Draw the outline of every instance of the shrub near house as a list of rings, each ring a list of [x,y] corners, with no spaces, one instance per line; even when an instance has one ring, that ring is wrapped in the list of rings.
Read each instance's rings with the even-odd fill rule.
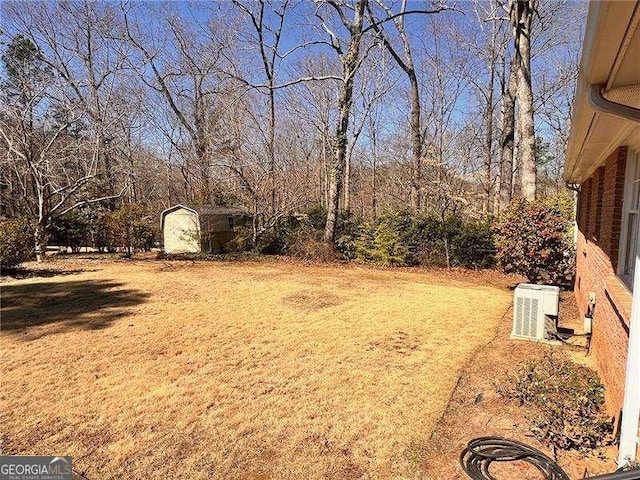
[[[571,226],[570,219],[556,206],[540,201],[529,202],[522,199],[515,199],[499,220],[494,225],[498,261],[505,272],[524,275],[532,283],[538,282],[564,284],[573,271],[573,251],[568,239]]]
[[[514,370],[508,373],[496,386],[497,391],[503,398],[516,401],[527,408],[527,414],[530,418],[530,429],[537,439],[558,448],[568,450],[573,449],[587,451],[613,442],[613,421],[604,413],[604,388],[596,372],[584,366],[575,364],[560,354],[550,351],[542,357],[522,363]]]

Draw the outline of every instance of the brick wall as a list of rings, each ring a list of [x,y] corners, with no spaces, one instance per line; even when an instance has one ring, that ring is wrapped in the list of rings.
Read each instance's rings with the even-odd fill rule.
[[[595,358],[596,364],[606,388],[606,396],[607,408],[612,415],[618,415],[623,401],[626,359],[628,339],[628,324],[630,313],[631,295],[615,275],[617,267],[624,188],[624,176],[627,151],[627,147],[619,147],[594,174],[581,185],[577,216],[578,228],[575,293],[580,312],[585,315],[588,305],[588,292],[596,293],[596,306],[594,314],[591,351]]]

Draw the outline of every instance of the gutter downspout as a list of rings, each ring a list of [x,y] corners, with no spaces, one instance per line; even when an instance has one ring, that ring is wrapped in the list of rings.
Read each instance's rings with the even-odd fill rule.
[[[622,467],[635,461],[639,439],[638,434],[640,419],[640,255],[636,253],[631,316],[629,323],[629,335],[624,396],[620,426],[620,441],[617,464]],[[640,109],[607,100],[603,95],[604,85],[590,85],[588,89],[588,97],[590,105],[597,111],[605,114],[612,115],[636,123],[640,123]],[[636,237],[640,236],[640,224],[636,231]]]
[[[611,101],[605,98],[603,94],[604,90],[604,85],[593,84],[588,86],[588,98],[590,106],[595,110],[602,113],[615,116],[622,119],[634,122],[640,122],[640,109]],[[620,91],[625,87],[619,87]]]

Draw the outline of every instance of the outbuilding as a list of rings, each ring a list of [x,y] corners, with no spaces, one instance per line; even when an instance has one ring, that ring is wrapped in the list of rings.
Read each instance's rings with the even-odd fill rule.
[[[235,231],[236,227],[245,223],[249,216],[246,208],[235,206],[197,205],[190,206],[179,204],[164,210],[161,214],[161,228],[165,253],[198,253],[203,252],[210,253],[223,251],[228,243],[235,237]]]

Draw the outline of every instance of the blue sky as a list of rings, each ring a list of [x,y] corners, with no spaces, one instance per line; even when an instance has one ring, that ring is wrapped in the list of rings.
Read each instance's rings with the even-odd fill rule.
[[[159,7],[167,7],[176,11],[187,24],[193,25],[193,32],[199,32],[201,26],[206,25],[212,14],[221,25],[235,16],[242,16],[230,0],[218,2],[138,2],[134,1],[130,4],[137,12],[142,31],[152,39],[157,39],[158,35],[155,14]],[[406,25],[416,58],[420,59],[425,52],[433,51],[434,38],[431,26],[434,21],[444,27],[454,27],[466,41],[472,41],[479,31],[478,21],[475,14],[471,9],[472,2],[456,2],[460,9],[465,10],[465,14],[457,12],[444,12],[438,15],[411,15],[406,18]],[[289,12],[281,44],[281,51],[286,51],[306,40],[327,38],[312,15],[316,5],[311,0],[298,0],[291,3],[293,7]],[[335,53],[326,46],[317,45],[300,50],[281,65],[279,82],[287,81],[299,75],[296,64],[299,59],[311,53],[325,52],[330,58],[335,58]],[[579,47],[583,23],[572,24],[573,40],[572,50],[561,47],[549,52],[545,56],[534,61],[534,72],[551,59],[561,64],[565,55]],[[476,100],[472,87],[468,87],[459,99],[454,119],[467,122],[466,116],[468,112],[475,109]],[[255,64],[259,66],[257,49],[246,43],[244,53],[245,65]],[[448,53],[455,59],[469,53],[455,48]],[[543,122],[538,121],[538,132],[544,135],[550,132]],[[410,3],[410,8],[423,8],[430,3],[415,1]],[[481,81],[487,72],[479,69],[475,75]],[[274,15],[267,6],[267,21],[272,20]],[[7,34],[12,35],[11,25],[6,23]],[[480,59],[470,59],[475,63],[481,64]],[[388,23],[387,30],[393,33],[393,29]],[[258,4],[247,2],[254,9]],[[424,108],[428,111],[429,105],[425,103]],[[261,74],[258,67],[255,75]],[[500,95],[496,95],[496,108],[498,99]],[[119,5],[115,1],[111,5]],[[395,2],[396,10],[399,2]],[[443,42],[443,47],[448,46]]]

